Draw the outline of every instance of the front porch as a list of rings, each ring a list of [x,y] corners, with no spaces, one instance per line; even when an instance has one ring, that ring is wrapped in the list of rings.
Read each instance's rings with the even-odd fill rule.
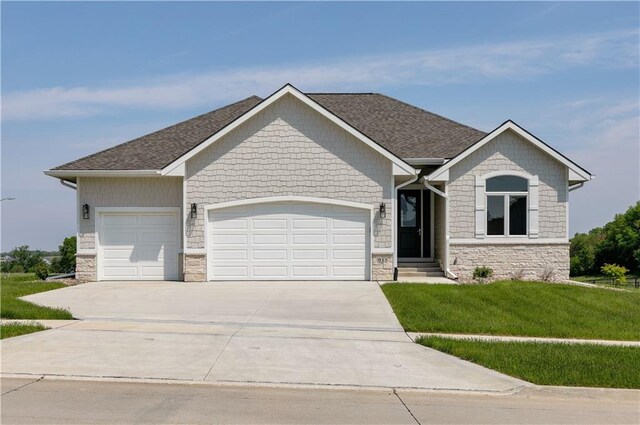
[[[444,223],[443,216],[438,218],[438,213],[444,214],[444,208],[440,208],[441,201],[437,195],[422,184],[416,182],[403,187],[397,191],[396,209],[397,213],[396,232],[396,261],[397,267],[395,275],[396,280],[422,280],[430,278],[444,278],[441,250],[444,245],[444,227],[439,224]]]

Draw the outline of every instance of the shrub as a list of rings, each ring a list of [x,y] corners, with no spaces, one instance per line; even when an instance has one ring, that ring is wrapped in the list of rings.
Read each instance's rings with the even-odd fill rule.
[[[493,271],[490,267],[484,266],[480,266],[482,267],[476,267],[474,270],[473,275],[473,279],[483,282],[487,279],[491,277],[493,275]]]
[[[49,271],[47,265],[44,263],[40,263],[34,267],[34,272],[39,279],[44,280],[48,277]]]
[[[24,273],[24,269],[22,265],[18,264],[13,264],[10,269],[9,272],[12,273]]]
[[[541,275],[541,280],[545,282],[548,282],[552,280],[554,275],[554,271],[553,268],[545,268]]]
[[[619,266],[616,264],[606,264],[601,267],[601,272],[606,276],[611,278],[615,284],[621,284],[626,282],[626,274],[629,270],[623,266]]]

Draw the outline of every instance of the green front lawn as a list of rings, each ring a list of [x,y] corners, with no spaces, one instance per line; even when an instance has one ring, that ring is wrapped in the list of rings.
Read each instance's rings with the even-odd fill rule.
[[[617,291],[568,285],[531,282],[504,281],[483,285],[460,285],[386,284],[381,287],[405,331],[498,335],[624,340],[640,340],[640,291]]]
[[[63,283],[53,282],[47,282],[39,280],[32,274],[14,274],[0,280],[0,317],[4,319],[35,319],[68,320],[73,318],[70,312],[64,309],[44,307],[18,299],[20,297],[40,292],[67,287]]]
[[[492,342],[457,340],[435,337],[418,338],[418,343],[521,379],[540,385],[578,386],[593,387],[624,388],[640,389],[640,350],[636,347],[621,347],[575,344],[517,342]]]

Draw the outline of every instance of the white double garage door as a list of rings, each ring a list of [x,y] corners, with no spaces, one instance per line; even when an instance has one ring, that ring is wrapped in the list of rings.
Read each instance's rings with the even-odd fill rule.
[[[370,260],[370,210],[343,206],[308,202],[272,202],[209,210],[207,218],[206,233],[208,280],[369,280]],[[137,212],[102,212],[99,217],[98,280],[177,280],[180,233],[178,212]]]

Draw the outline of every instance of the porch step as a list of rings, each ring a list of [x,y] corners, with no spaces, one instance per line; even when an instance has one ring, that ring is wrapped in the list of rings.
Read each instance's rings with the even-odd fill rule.
[[[405,267],[398,265],[399,272],[440,272],[441,270],[439,266],[437,265],[424,266],[416,267]]]
[[[444,277],[444,274],[438,262],[430,260],[425,260],[423,261],[398,262],[398,280],[415,278],[438,277]]]
[[[438,263],[434,261],[423,261],[415,262],[417,261],[409,262],[400,262],[399,260],[398,264],[398,268],[429,268],[434,267],[439,268],[439,263]]]
[[[401,280],[405,278],[426,277],[444,277],[444,273],[440,270],[436,271],[421,272],[409,271],[405,271],[399,268],[398,273],[398,280]]]

